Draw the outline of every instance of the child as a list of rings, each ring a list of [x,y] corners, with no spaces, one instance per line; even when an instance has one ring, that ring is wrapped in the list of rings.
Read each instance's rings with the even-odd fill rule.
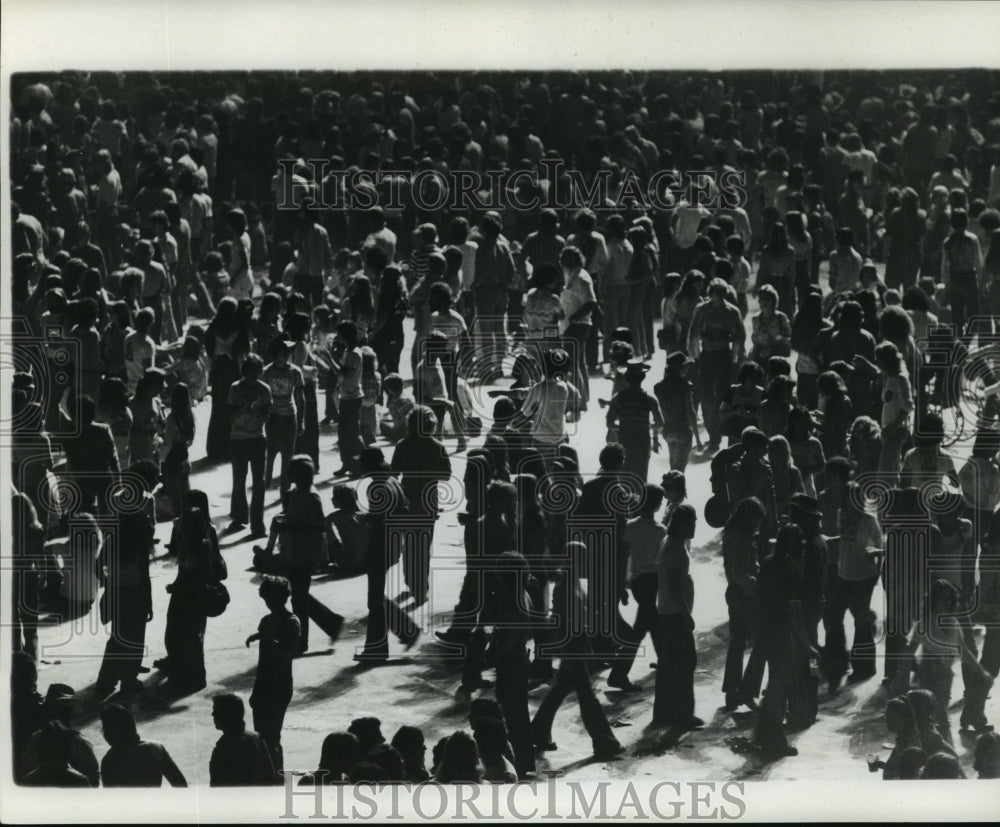
[[[189,335],[184,340],[179,358],[166,368],[166,372],[174,381],[186,384],[189,390],[192,404],[196,404],[206,397],[208,390],[208,379],[207,364],[202,343],[197,337]]]
[[[745,256],[745,242],[741,236],[735,234],[728,237],[726,241],[726,250],[733,267],[733,274],[729,283],[735,289],[737,296],[737,302],[741,315],[745,319],[748,314],[748,306],[747,295],[751,272],[751,267]]]
[[[124,341],[126,377],[129,393],[134,395],[137,384],[147,369],[154,367],[155,362],[156,346],[150,334],[155,318],[154,311],[150,308],[144,308],[135,315],[135,329],[127,334]]]
[[[397,374],[393,373],[384,378],[383,384],[389,416],[380,423],[380,431],[383,437],[394,443],[406,436],[407,430],[406,421],[409,414],[417,405],[411,396],[404,395],[404,386],[402,378]]]
[[[694,385],[688,377],[688,370],[693,361],[685,352],[677,350],[668,355],[663,380],[655,385],[653,391],[659,403],[663,422],[663,432],[667,445],[671,470],[685,472],[693,438],[701,451],[702,446],[694,401]]]
[[[381,374],[378,369],[378,362],[374,349],[366,343],[360,346],[362,361],[362,385],[363,395],[360,418],[361,438],[365,446],[373,444],[377,437],[377,427],[376,406],[382,395],[382,385]]]
[[[326,517],[326,532],[328,549],[331,566],[346,574],[363,574],[368,544],[368,525],[364,517],[360,512],[356,490],[346,485],[339,484],[334,486],[332,493],[332,502],[335,510]]]
[[[283,577],[265,575],[258,592],[270,612],[259,623],[257,632],[247,638],[245,646],[260,640],[259,658],[250,703],[253,713],[254,730],[262,737],[269,749],[275,767],[280,771],[283,766],[283,755],[280,738],[285,713],[293,692],[292,661],[298,651],[301,631],[300,620],[286,608],[291,591],[289,581]]]

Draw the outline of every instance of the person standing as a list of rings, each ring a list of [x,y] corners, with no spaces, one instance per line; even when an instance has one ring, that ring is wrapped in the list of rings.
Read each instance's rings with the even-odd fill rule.
[[[642,389],[641,384],[650,367],[637,358],[630,361],[624,370],[620,370],[626,380],[626,387],[614,395],[610,402],[606,419],[608,430],[617,428],[620,442],[625,450],[624,472],[637,478],[631,483],[644,485],[647,481],[651,449],[659,453],[659,431],[663,426],[663,420],[657,400]]]
[[[860,491],[855,483],[850,483],[844,494],[839,517],[839,536],[838,581],[828,601],[826,653],[830,663],[830,683],[835,687],[846,670],[848,658],[843,620],[846,612],[850,611],[854,621],[854,642],[849,656],[852,669],[850,680],[853,684],[868,679],[875,675],[875,614],[871,608],[871,599],[881,568],[881,559],[884,549],[884,539],[878,517],[864,509]]]
[[[708,288],[708,299],[696,307],[688,334],[688,353],[697,363],[697,390],[709,439],[708,451],[715,452],[721,444],[721,420],[718,407],[729,387],[734,367],[744,356],[746,333],[739,310],[727,302],[728,287],[722,279],[713,279]]]
[[[207,685],[204,655],[204,641],[207,619],[203,606],[204,589],[227,578],[226,566],[218,548],[218,540],[211,525],[204,493],[195,491],[186,500],[188,506],[178,520],[176,540],[171,542],[171,550],[177,555],[177,577],[166,589],[170,593],[165,636],[166,659],[165,664],[169,679],[169,691],[175,695],[184,695],[199,691]],[[194,507],[191,502],[202,502],[204,507]]]
[[[658,557],[660,548],[667,535],[667,528],[655,519],[664,499],[663,487],[646,484],[643,503],[639,516],[629,521],[624,532],[628,551],[628,564],[626,581],[637,604],[636,620],[608,679],[608,686],[626,691],[632,691],[640,689],[628,679],[628,674],[634,662],[636,651],[646,634],[650,633],[658,660],[661,656],[661,639],[659,633],[659,617],[656,606]]]
[[[744,674],[744,655],[749,644],[756,639],[759,562],[762,556],[759,549],[759,530],[765,515],[764,508],[756,498],[747,498],[740,502],[727,521],[722,533],[722,547],[727,588],[725,594],[729,618],[729,642],[723,682],[727,710],[732,710],[743,704],[755,709],[763,674],[763,664],[759,653],[754,652]]]
[[[911,417],[914,407],[911,383],[903,365],[902,357],[895,345],[889,342],[883,342],[875,349],[875,361],[882,375],[882,411],[881,415],[882,443],[878,471],[889,484],[894,486],[899,484],[902,449],[910,432]]]
[[[653,726],[672,727],[681,732],[703,726],[704,722],[695,715],[694,674],[697,663],[693,619],[694,585],[690,573],[689,545],[695,534],[697,515],[693,506],[682,504],[674,511],[659,553],[658,568],[657,610],[659,615],[660,654],[657,661],[656,688],[653,710]]]
[[[796,708],[803,655],[815,654],[808,640],[801,613],[803,534],[796,525],[784,526],[776,539],[774,552],[762,563],[759,581],[759,596],[758,645],[768,668],[769,679],[754,737],[756,743],[766,755],[776,757],[798,755],[798,750],[788,744],[783,725],[787,708]]]
[[[451,462],[442,443],[433,436],[436,426],[434,415],[429,408],[418,406],[407,418],[408,434],[395,447],[391,465],[393,473],[400,475],[400,482],[409,506],[410,519],[403,551],[403,568],[404,580],[410,595],[418,607],[428,601],[430,585],[430,560],[433,548],[434,526],[439,516],[438,489],[439,483],[451,478]]]
[[[554,751],[558,746],[553,742],[551,732],[556,712],[570,692],[575,691],[584,725],[591,739],[595,758],[606,761],[619,755],[625,750],[615,737],[592,687],[588,663],[592,659],[591,636],[586,619],[582,625],[579,620],[593,617],[593,613],[586,608],[587,597],[575,572],[587,550],[585,545],[579,542],[569,542],[566,548],[570,566],[557,572],[553,594],[553,612],[556,624],[551,651],[543,654],[557,654],[560,659],[558,670],[531,723],[535,747],[541,751]]]
[[[487,364],[491,376],[502,375],[502,360],[507,351],[504,322],[508,307],[509,295],[508,290],[515,277],[515,265],[510,247],[501,234],[501,219],[496,213],[486,213],[479,226],[478,248],[475,253],[474,279],[472,290],[475,308],[475,330],[485,343],[477,357]]]
[[[944,242],[941,263],[941,280],[944,284],[954,323],[959,336],[967,343],[971,340],[971,332],[966,329],[966,321],[980,315],[980,297],[989,284],[979,284],[983,276],[983,256],[979,240],[968,228],[968,213],[963,209],[952,209],[950,218],[951,234]]]
[[[253,716],[254,728],[267,745],[275,769],[281,774],[283,768],[283,753],[280,736],[287,707],[291,699],[293,688],[292,662],[300,647],[301,619],[287,610],[286,604],[292,591],[287,578],[266,574],[258,592],[270,612],[259,623],[257,632],[247,637],[246,646],[256,641],[260,642],[258,664],[250,700]]]
[[[252,353],[245,356],[241,371],[243,378],[230,386],[227,399],[231,415],[231,426],[229,444],[232,466],[232,492],[230,516],[232,521],[228,530],[232,532],[241,530],[249,518],[252,538],[266,537],[263,515],[265,488],[264,484],[266,443],[264,429],[272,404],[271,389],[260,379],[263,369],[263,363],[260,357]],[[246,479],[248,466],[252,477],[252,492],[249,513],[246,498]]]
[[[336,346],[339,352],[331,360],[340,378],[340,399],[338,409],[338,445],[342,466],[334,476],[357,473],[358,467],[358,458],[363,446],[360,434],[360,416],[364,396],[362,384],[363,368],[357,325],[350,321],[338,323]]]
[[[118,516],[114,532],[106,535],[99,563],[105,570],[105,591],[100,601],[101,620],[110,624],[111,630],[97,680],[97,694],[106,698],[119,682],[122,696],[130,696],[144,688],[137,677],[142,660],[145,643],[146,625],[154,618],[148,562],[152,556],[155,525],[152,516],[145,508],[138,510],[123,501],[130,493],[122,489],[111,501],[112,512]],[[141,472],[135,465],[128,470],[138,476]]]
[[[289,486],[288,470],[295,448],[296,436],[304,432],[304,417],[305,403],[303,391],[304,381],[302,371],[298,366],[290,363],[289,356],[296,344],[291,341],[280,339],[273,344],[273,361],[264,368],[261,379],[270,388],[272,401],[266,424],[267,455],[264,479],[265,487],[271,487],[275,460],[279,453],[282,461],[280,487],[282,497],[286,494]]]
[[[589,402],[589,376],[586,361],[586,344],[590,335],[593,311],[598,305],[593,281],[589,273],[585,270],[583,253],[576,247],[568,246],[560,254],[560,262],[565,280],[560,299],[563,313],[559,328],[573,364],[572,382],[581,394],[582,410],[586,410]]]
[[[406,612],[402,611],[396,602],[387,598],[385,593],[387,572],[399,561],[400,545],[390,533],[400,530],[395,524],[408,512],[407,497],[386,461],[380,448],[368,447],[363,450],[359,459],[360,472],[372,480],[367,492],[369,529],[369,541],[366,560],[368,621],[364,649],[353,658],[360,663],[378,663],[388,660],[388,632],[392,631],[407,648],[412,647],[421,633]]]

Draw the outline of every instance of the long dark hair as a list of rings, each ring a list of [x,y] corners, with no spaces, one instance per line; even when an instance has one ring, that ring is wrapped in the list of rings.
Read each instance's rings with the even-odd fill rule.
[[[766,514],[764,507],[760,500],[755,497],[750,497],[741,501],[737,505],[723,527],[722,534],[723,538],[735,533],[748,531],[751,518],[756,517],[759,523],[763,521]]]
[[[179,430],[186,441],[192,440],[195,433],[195,423],[191,403],[190,391],[186,383],[180,382],[171,390],[170,402],[171,414],[174,418]]]
[[[823,326],[822,295],[811,291],[805,295],[791,326],[791,347],[799,353],[805,353]]]

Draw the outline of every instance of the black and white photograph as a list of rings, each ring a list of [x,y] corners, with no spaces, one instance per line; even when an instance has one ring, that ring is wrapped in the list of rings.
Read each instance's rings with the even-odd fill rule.
[[[212,6],[183,1],[144,9],[4,3],[2,239],[0,428],[9,501],[2,503],[1,816],[5,822],[363,820],[995,820],[1000,803],[1000,327],[1000,7],[987,3],[583,4],[549,9],[439,4]],[[145,787],[91,795],[76,788]]]

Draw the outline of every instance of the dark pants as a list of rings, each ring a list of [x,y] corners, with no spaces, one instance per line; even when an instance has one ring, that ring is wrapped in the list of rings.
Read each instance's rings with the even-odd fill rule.
[[[356,465],[363,447],[360,435],[360,414],[363,398],[340,400],[338,423],[338,445],[343,466],[348,469],[353,469]]]
[[[249,520],[252,531],[265,532],[263,516],[265,489],[264,481],[266,444],[266,440],[262,437],[250,439],[231,439],[230,444],[230,452],[232,464],[232,492],[230,516],[233,523],[246,524]],[[246,493],[246,481],[248,466],[252,479],[252,492],[248,516]]]
[[[311,275],[303,273],[295,273],[293,285],[295,291],[300,293],[305,296],[310,303],[310,307],[315,307],[323,303],[323,297],[324,281],[322,275]]]
[[[289,483],[287,476],[288,467],[294,453],[297,433],[297,420],[294,414],[285,415],[272,413],[268,418],[266,426],[266,440],[267,452],[265,476],[265,486],[270,486],[273,478],[275,460],[280,453],[281,459],[281,491],[283,495],[287,491]]]
[[[661,653],[657,662],[656,683],[653,711],[653,723],[660,726],[686,725],[693,719],[695,707],[694,690],[694,676],[697,660],[692,621],[684,615],[660,615]]]
[[[580,393],[582,405],[588,405],[590,396],[589,387],[589,376],[586,358],[587,340],[590,334],[592,325],[587,324],[571,323],[564,334],[565,345],[573,362],[573,374],[569,378]]]
[[[953,322],[960,336],[965,330],[966,320],[980,314],[979,288],[974,274],[951,274],[946,290],[947,299],[951,306]]]
[[[392,632],[403,641],[414,638],[420,632],[407,613],[401,610],[397,604],[385,597],[385,589],[387,569],[383,560],[377,555],[369,554],[367,599],[368,617],[364,654],[369,656],[388,657],[388,631]]]
[[[718,445],[721,441],[721,421],[719,410],[722,399],[729,388],[732,365],[730,353],[725,349],[715,351],[703,351],[698,361],[697,386],[698,399],[701,405],[703,417],[711,444]]]
[[[870,604],[877,577],[860,581],[849,581],[838,579],[827,604],[831,610],[828,615],[826,649],[832,675],[843,675],[846,670],[847,657],[846,648],[846,635],[843,622],[846,611],[850,611],[855,625],[854,639],[850,655],[850,662],[854,673],[860,676],[870,676],[876,672],[875,657],[874,624],[875,616]]]
[[[123,688],[136,680],[145,649],[146,620],[149,602],[148,586],[119,586],[109,596],[112,606],[111,635],[107,642],[97,681],[99,685],[111,687],[121,680]]]
[[[281,574],[288,579],[291,590],[291,606],[292,612],[299,619],[301,626],[301,632],[299,640],[298,652],[302,653],[308,651],[309,633],[309,591],[311,583],[311,571],[309,567],[285,565],[281,565]]]
[[[198,605],[198,593],[196,589],[176,591],[171,595],[167,613],[165,639],[171,692],[188,692],[198,691],[206,685],[206,676],[204,658],[204,637],[206,629],[206,617]]]
[[[635,474],[645,483],[648,479],[648,473],[651,451],[651,442],[649,424],[637,425],[626,424],[619,432],[619,441],[625,450],[625,462],[623,470],[626,474]]]
[[[576,653],[561,658],[559,668],[548,692],[542,701],[532,722],[535,744],[544,744],[551,741],[551,733],[555,715],[562,703],[571,692],[575,691],[584,725],[591,738],[595,751],[608,747],[618,746],[618,741],[612,731],[602,707],[594,692],[587,666],[587,662]]]
[[[466,434],[466,421],[465,412],[459,401],[458,394],[458,382],[457,353],[451,358],[442,361],[442,365],[448,396],[452,403],[450,411],[452,424],[458,436],[464,438]],[[444,421],[439,418],[439,429]]]
[[[303,388],[305,407],[303,418],[303,432],[296,437],[295,451],[310,456],[317,472],[319,471],[319,426],[318,413],[317,386],[315,382],[306,382]]]
[[[637,650],[647,633],[651,634],[653,646],[658,658],[661,658],[661,641],[658,628],[659,618],[656,607],[658,580],[657,572],[650,572],[633,579],[629,585],[637,605],[637,613],[635,622],[630,631],[625,635],[626,640],[612,669],[610,677],[618,679],[626,678],[633,665]]]
[[[283,750],[281,744],[281,733],[287,708],[292,696],[290,685],[285,692],[284,688],[259,691],[256,686],[250,701],[254,729],[263,739],[269,750],[275,770],[280,773],[283,769]]]
[[[535,771],[534,744],[528,707],[528,655],[522,639],[517,644],[510,646],[498,659],[496,665],[496,698],[503,712],[513,750],[517,774],[520,779]]]
[[[603,354],[605,362],[610,362],[609,348],[616,328],[621,326],[630,327],[633,331],[637,331],[633,321],[633,315],[630,309],[630,299],[631,287],[627,284],[607,287],[602,302],[602,309],[604,313],[604,329]],[[637,347],[636,352],[642,353]]]
[[[962,722],[975,726],[986,724],[985,705],[989,692],[989,687],[981,679],[973,684],[969,679],[966,668],[963,664],[963,677],[965,681],[965,704],[962,714]],[[1000,674],[1000,627],[994,626],[988,626],[979,663],[986,671],[995,678]]]
[[[760,650],[768,669],[768,683],[756,729],[755,740],[763,749],[778,750],[788,746],[783,724],[788,703],[797,693],[795,646],[790,629],[767,629],[762,631],[756,648]]]
[[[427,601],[429,593],[430,560],[433,546],[435,519],[418,513],[412,516],[414,523],[406,528],[402,561],[403,567],[404,581],[411,595],[419,605]],[[422,506],[418,501],[415,505],[422,511]]]
[[[725,593],[729,617],[729,641],[723,683],[723,690],[729,700],[729,696],[737,696],[740,692],[744,669],[744,657],[747,647],[753,639],[756,616],[756,597],[743,593],[736,585],[729,585]]]

